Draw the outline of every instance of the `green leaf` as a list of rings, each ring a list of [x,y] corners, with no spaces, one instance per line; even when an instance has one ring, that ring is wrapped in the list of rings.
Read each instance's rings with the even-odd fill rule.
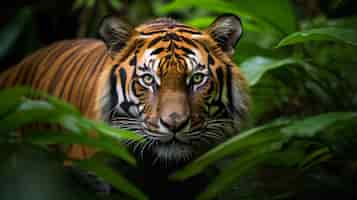
[[[106,137],[94,137],[87,135],[82,135],[70,133],[67,133],[63,131],[53,132],[55,131],[33,131],[27,132],[24,136],[23,141],[34,144],[44,146],[42,145],[61,144],[81,144],[96,148],[98,150],[110,153],[111,154],[126,161],[130,164],[135,165],[136,161],[124,146],[117,141],[111,139]]]
[[[97,122],[93,124],[94,130],[95,130],[102,134],[113,137],[114,138],[122,141],[125,140],[134,140],[139,141],[143,139],[143,137],[137,134],[130,131],[125,130],[121,129],[114,128],[109,126],[104,123],[100,122]]]
[[[105,165],[100,163],[98,160],[84,160],[76,163],[80,168],[93,172],[98,176],[102,178],[107,182],[114,186],[115,188],[132,197],[136,199],[145,200],[149,198],[131,183],[129,181],[116,171]]]
[[[245,77],[247,78],[249,86],[253,86],[257,84],[263,76],[266,73],[271,70],[285,66],[287,66],[292,64],[307,65],[304,61],[292,58],[288,58],[280,60],[276,60],[269,58],[257,56],[257,57],[250,58],[242,63],[241,62],[240,68]]]
[[[292,140],[294,141],[289,141],[289,145],[286,145],[286,146],[283,150],[271,153],[268,157],[269,157],[267,162],[266,162],[269,166],[278,167],[283,167],[292,168],[298,165],[305,158],[306,154],[306,149],[311,146],[310,141],[300,141]]]
[[[32,123],[41,123],[60,124],[65,128],[75,133],[88,132],[88,126],[82,126],[82,117],[77,114],[77,112],[73,113],[62,106],[51,104],[50,102],[43,100],[34,100],[23,97],[21,100],[21,102],[14,111],[8,114],[7,116],[0,120],[0,123],[4,125],[0,127],[0,132],[9,132],[16,129]]]
[[[327,128],[335,123],[339,121],[351,120],[355,120],[356,116],[357,118],[357,113],[353,112],[330,112],[332,113],[327,113],[321,114],[316,116],[308,117],[302,120],[296,121],[292,123],[288,126],[284,127],[281,131],[286,134],[299,137],[311,137],[315,135],[321,131]]]
[[[67,113],[69,113],[73,115],[80,116],[81,116],[81,114],[78,109],[74,107],[75,106],[71,104],[62,100],[58,99],[58,98],[47,94],[42,92],[36,92],[38,91],[34,92],[34,93],[40,96],[45,98],[46,100],[47,101],[52,104],[56,107],[60,108],[62,112]]]
[[[5,89],[1,90],[0,93],[0,99],[2,99],[2,101],[0,103],[0,119],[6,115],[11,111],[12,111],[22,102],[21,99],[22,97],[27,95],[30,93],[31,89],[26,87],[16,87],[18,88]]]
[[[0,124],[3,124],[0,128],[0,132],[8,132],[12,130],[16,130],[18,128],[30,123],[37,122],[52,122],[58,119],[58,114],[59,114],[56,110],[54,106],[45,101],[37,100],[23,99],[21,103],[16,110],[16,111],[10,114],[1,120],[0,119]]]
[[[336,41],[341,42],[352,45],[357,46],[357,30],[351,29],[332,27],[325,27],[327,28],[322,28],[307,30],[299,32],[291,33],[293,34],[289,35],[281,40],[276,47],[277,48],[293,44],[311,41],[315,41],[319,40],[326,41]]]
[[[289,120],[276,120],[276,121],[257,127],[248,130],[230,139],[209,151],[198,158],[186,166],[182,169],[175,172],[170,178],[176,180],[183,180],[193,176],[199,173],[208,166],[225,157],[246,149],[250,147],[259,145],[263,143],[267,143],[271,142],[280,141],[284,136],[274,129],[285,125],[289,123]]]
[[[325,147],[318,149],[314,151],[303,159],[300,163],[299,166],[301,168],[308,166],[311,166],[307,164],[311,163],[313,163],[311,162],[318,160],[316,159],[322,156],[330,153],[330,152],[329,148]]]
[[[250,153],[244,153],[236,159],[231,162],[223,171],[223,172],[214,179],[197,198],[199,200],[204,200],[213,199],[216,197],[231,185],[234,184],[237,179],[248,172],[254,169],[258,164],[264,162],[268,157],[268,153],[281,148],[281,142],[277,142],[275,143],[268,143],[265,145],[260,145],[256,148]]]
[[[0,52],[0,60],[5,56],[6,56],[9,51],[11,48],[15,43],[20,34],[23,30],[25,26],[26,23],[30,20],[32,13],[31,14],[31,9],[25,7],[20,10],[19,10],[17,15],[1,30],[0,31],[0,45],[1,43]]]
[[[199,28],[205,28],[209,26],[215,19],[215,17],[209,16],[205,16],[203,17],[196,17],[185,21],[185,25],[186,24]]]

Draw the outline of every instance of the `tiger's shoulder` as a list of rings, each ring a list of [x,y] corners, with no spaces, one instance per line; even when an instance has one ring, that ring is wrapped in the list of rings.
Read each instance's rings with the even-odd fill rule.
[[[106,46],[103,41],[96,39],[73,39],[60,41],[53,43],[36,51],[24,59],[16,65],[9,68],[0,74],[0,88],[5,88],[17,86],[29,86],[34,89],[43,91],[60,98],[75,105],[83,113],[88,117],[96,119],[100,118],[99,113],[95,110],[99,109],[97,93],[105,87],[107,78],[103,78],[110,70],[113,59],[109,54]]]

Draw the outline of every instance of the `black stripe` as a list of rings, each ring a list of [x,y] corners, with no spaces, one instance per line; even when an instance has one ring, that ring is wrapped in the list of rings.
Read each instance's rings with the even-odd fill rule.
[[[209,53],[208,55],[208,64],[210,65],[214,65],[215,63],[214,59],[213,58]]]
[[[160,53],[166,49],[163,48],[159,48],[155,49],[154,51],[152,51],[150,55],[155,55]]]
[[[144,35],[153,35],[154,34],[168,32],[166,31],[152,31],[150,32],[145,32],[147,33],[143,32],[139,32],[139,34]]]
[[[117,64],[113,66],[111,70],[110,79],[110,108],[114,108],[117,105],[118,101],[118,95],[116,91],[117,79],[115,73],[115,72],[119,65]]]
[[[223,81],[224,77],[223,72],[221,68],[217,68],[216,70],[217,78],[219,82],[219,97],[218,101],[221,101],[221,99],[223,91],[223,85],[224,87],[223,83],[224,85]]]
[[[193,34],[201,35],[201,32],[197,31],[183,29],[179,29],[179,30],[176,31],[179,32],[183,32]]]
[[[182,50],[187,54],[191,55],[195,55],[195,53],[191,50],[190,49],[185,47],[184,47],[179,48]]]
[[[185,42],[192,46],[197,48],[197,45],[191,40],[183,36],[180,37],[185,41],[183,42]]]
[[[148,45],[148,48],[150,48],[159,42],[162,38],[160,35],[159,37],[157,37],[151,41]]]
[[[169,33],[165,35],[162,37],[163,42],[164,41],[170,41],[168,40],[181,41],[182,39],[177,34],[173,33]]]
[[[226,69],[227,69],[227,84],[226,82],[227,88],[228,104],[228,109],[229,107],[230,111],[234,112],[235,110],[233,103],[232,86],[233,82],[232,81],[232,66],[228,65]]]
[[[137,58],[135,54],[132,59],[131,59],[129,63],[131,67],[132,66],[136,66],[137,62]]]
[[[204,48],[207,53],[209,53],[210,52],[208,48],[205,43],[204,43],[199,40],[192,40],[196,42],[197,42]]]
[[[129,109],[132,104],[132,103],[129,102],[126,95],[125,91],[126,85],[126,78],[127,78],[125,69],[121,67],[119,71],[119,74],[121,83],[121,87],[124,101],[120,103],[120,107],[129,115],[131,116],[131,112],[130,114]]]
[[[123,95],[124,95],[124,99],[125,101],[127,100],[125,92],[126,78],[126,73],[124,69],[122,68],[120,68],[119,73],[121,83],[121,87]]]

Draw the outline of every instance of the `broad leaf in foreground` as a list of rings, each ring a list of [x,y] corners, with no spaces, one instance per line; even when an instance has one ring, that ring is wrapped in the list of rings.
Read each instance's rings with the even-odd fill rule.
[[[259,127],[253,128],[242,133],[236,136],[214,148],[201,156],[182,169],[173,174],[171,178],[175,180],[183,180],[193,176],[199,173],[207,167],[213,164],[219,160],[225,157],[246,149],[250,147],[254,147],[271,142],[279,141],[283,138],[281,134],[273,134],[272,130],[289,123],[289,120],[277,120],[273,122]]]
[[[297,120],[290,123],[280,124],[280,126],[276,127],[280,123],[274,124],[275,123],[268,124],[268,127],[274,127],[279,128],[271,131],[266,127],[260,130],[261,132],[266,134],[257,134],[259,132],[251,132],[256,134],[253,134],[246,136],[248,138],[244,142],[249,141],[248,139],[253,137],[262,138],[272,138],[261,143],[258,143],[247,150],[242,152],[238,155],[237,159],[229,163],[226,167],[224,171],[215,178],[209,185],[204,192],[199,195],[198,199],[203,200],[212,199],[216,197],[231,185],[241,176],[248,171],[255,168],[260,163],[271,157],[276,151],[281,149],[281,147],[288,139],[301,138],[301,137],[308,138],[314,137],[322,131],[339,121],[344,120],[355,120],[357,113],[351,113],[347,112],[343,113],[326,113],[319,115],[306,118],[302,120]],[[300,166],[302,169],[306,169],[313,165],[330,159],[332,156],[326,148],[321,148],[310,154],[305,157],[301,158]],[[193,174],[194,169],[193,166],[191,166],[178,173],[175,178],[183,179]],[[210,162],[210,159],[214,159],[216,155],[211,155],[199,161],[202,163]],[[233,149],[235,145],[240,144],[236,142],[237,143],[230,143],[229,147],[226,142],[224,145],[226,149],[230,148]],[[302,131],[308,131],[308,134],[302,134]],[[225,154],[224,151],[216,151],[216,152]],[[220,146],[212,150],[224,148]],[[200,165],[200,163],[196,163],[196,165]],[[273,137],[274,134],[277,137]]]
[[[321,131],[327,128],[335,123],[339,121],[349,120],[353,120],[357,117],[357,113],[355,112],[332,112],[330,113],[326,113],[315,116],[305,118],[305,119],[293,122],[289,126],[282,128],[282,132],[288,134],[298,137],[310,137],[315,135],[316,133]]]
[[[120,174],[116,171],[105,165],[96,160],[86,160],[78,162],[77,161],[77,166],[85,170],[87,170],[95,173],[95,174],[103,179],[107,182],[114,186],[115,188],[136,199],[143,200],[149,199],[148,198],[148,197],[138,189],[136,187]]]
[[[243,74],[244,74],[248,81],[249,86],[253,86],[257,84],[263,76],[263,75],[269,71],[277,68],[284,67],[291,65],[291,64],[306,65],[306,63],[302,60],[292,58],[288,58],[280,60],[277,60],[269,58],[257,56],[257,57],[250,58],[245,61],[241,63],[240,68]]]

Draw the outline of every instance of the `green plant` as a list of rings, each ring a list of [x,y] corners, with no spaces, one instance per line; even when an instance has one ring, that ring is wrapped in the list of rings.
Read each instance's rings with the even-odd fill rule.
[[[130,165],[135,166],[136,161],[125,148],[121,145],[120,141],[127,139],[136,140],[140,140],[139,136],[130,132],[112,128],[100,122],[94,122],[82,117],[80,113],[72,106],[55,98],[40,92],[35,92],[28,88],[19,87],[17,88],[2,90],[0,94],[2,101],[0,105],[0,142],[2,147],[2,151],[7,153],[1,155],[1,160],[5,161],[5,165],[17,156],[21,158],[22,154],[17,155],[19,150],[27,146],[31,147],[38,151],[40,149],[47,151],[51,156],[61,163],[71,160],[78,167],[84,170],[92,171],[100,176],[106,181],[117,187],[120,191],[138,199],[146,199],[145,195],[128,181],[119,173],[105,165],[103,161],[94,158],[87,160],[74,160],[61,153],[48,150],[50,145],[59,144],[63,145],[76,144],[81,144],[86,145],[123,160]],[[51,128],[47,128],[37,129],[31,128],[31,124],[40,124],[58,125],[62,127],[60,130],[56,131]],[[94,138],[89,136],[88,133],[95,131],[98,135]],[[23,127],[25,127],[21,137],[17,131]],[[13,169],[18,169],[15,164]],[[41,152],[36,153],[41,154]]]

